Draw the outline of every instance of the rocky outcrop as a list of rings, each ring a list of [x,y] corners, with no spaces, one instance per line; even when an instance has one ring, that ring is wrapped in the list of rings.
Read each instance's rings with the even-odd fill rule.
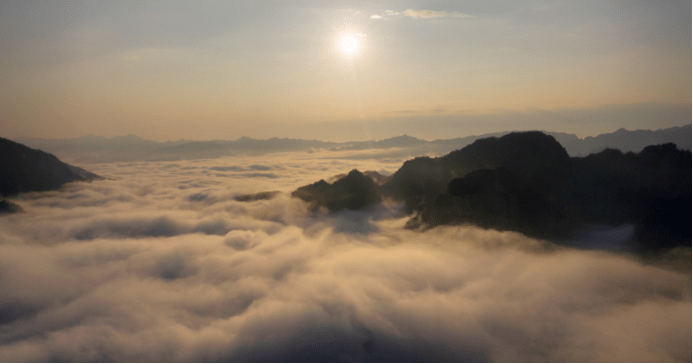
[[[361,173],[366,176],[371,178],[377,185],[383,185],[391,180],[391,176],[387,176],[383,175],[376,171],[365,171]],[[340,174],[328,179],[327,182],[333,183],[334,182],[347,176],[347,174]]]
[[[23,212],[25,211],[18,205],[12,202],[5,200],[0,200],[0,215],[4,215]]]
[[[269,200],[275,197],[281,193],[280,191],[268,191],[264,192],[261,192],[253,194],[248,194],[234,196],[234,200],[240,202],[251,202],[263,200]]]
[[[336,181],[332,184],[322,180],[313,184],[301,187],[292,193],[292,196],[299,198],[309,203],[311,210],[315,210],[320,207],[324,207],[333,212],[344,210],[362,210],[372,206],[381,201],[381,197],[378,190],[378,187],[370,177],[366,176],[357,170],[352,170],[347,176]]]
[[[0,138],[0,196],[9,196],[24,192],[54,190],[69,182],[76,181],[87,181],[102,178],[78,167],[71,166],[58,160],[54,155],[38,150],[33,149],[7,139]]]

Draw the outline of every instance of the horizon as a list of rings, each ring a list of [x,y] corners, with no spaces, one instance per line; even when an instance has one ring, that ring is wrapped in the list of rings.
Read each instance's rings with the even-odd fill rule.
[[[505,130],[480,134],[473,134],[454,136],[448,138],[426,139],[405,133],[388,137],[381,139],[357,140],[338,141],[315,139],[296,138],[275,136],[266,138],[257,138],[249,137],[244,135],[234,139],[188,139],[184,138],[178,139],[155,140],[144,138],[139,135],[132,133],[110,136],[87,134],[75,137],[64,138],[26,137],[17,137],[16,140],[31,139],[58,140],[69,140],[86,138],[90,137],[99,138],[110,140],[121,138],[134,137],[146,141],[161,143],[172,143],[182,141],[192,142],[237,141],[243,139],[249,139],[259,141],[264,141],[272,139],[286,139],[314,141],[339,144],[364,142],[373,141],[377,142],[387,140],[403,137],[409,137],[426,142],[432,142],[440,140],[449,140],[473,137],[482,137],[486,135],[501,133],[509,133],[535,131],[539,131],[545,133],[561,133],[575,136],[581,140],[591,137],[595,137],[606,134],[611,134],[621,130],[632,132],[643,131],[658,131],[673,128],[680,128],[693,124],[689,122],[685,124],[655,129],[629,129],[624,127],[608,132],[604,133],[580,136],[575,133],[562,132],[550,130],[527,129],[523,130]]]

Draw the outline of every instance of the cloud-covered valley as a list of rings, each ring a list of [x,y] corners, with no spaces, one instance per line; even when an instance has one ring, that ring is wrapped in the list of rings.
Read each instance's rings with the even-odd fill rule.
[[[510,232],[486,230],[470,226],[441,226],[423,231],[404,230],[407,219],[399,206],[387,200],[364,212],[311,212],[305,202],[289,196],[295,188],[357,168],[391,174],[401,166],[403,159],[375,160],[360,151],[335,153],[328,159],[312,153],[282,153],[253,157],[226,157],[209,160],[93,164],[89,170],[107,179],[67,184],[57,191],[24,194],[12,199],[26,211],[0,218],[0,361],[457,361],[691,361],[691,294],[690,249],[671,252],[669,260],[684,259],[683,270],[657,261],[599,250],[577,250]],[[611,234],[604,232],[591,237],[608,246]],[[280,193],[255,195],[269,190]]]

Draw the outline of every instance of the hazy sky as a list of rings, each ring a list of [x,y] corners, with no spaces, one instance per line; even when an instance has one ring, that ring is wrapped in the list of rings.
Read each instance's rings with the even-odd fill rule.
[[[98,1],[53,1],[49,2],[3,1],[0,7],[0,137],[26,136],[60,138],[92,134],[113,136],[131,133],[150,139],[236,139],[244,135],[257,138],[298,137],[338,141],[386,138],[405,133],[424,138],[446,138],[514,129],[540,129],[593,135],[618,129],[661,128],[691,123],[691,1],[467,1],[367,2],[351,1],[291,2],[287,5],[276,2]]]

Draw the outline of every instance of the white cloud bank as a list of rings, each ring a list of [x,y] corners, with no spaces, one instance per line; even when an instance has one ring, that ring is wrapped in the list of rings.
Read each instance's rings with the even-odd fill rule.
[[[354,169],[395,171],[401,161],[322,159],[315,155],[298,153],[257,157],[234,157],[205,161],[92,165],[91,170],[112,180],[72,184],[57,192],[28,194],[14,200],[27,211],[0,219],[0,361],[318,361],[647,361],[691,361],[691,275],[641,263],[632,258],[604,252],[571,250],[509,232],[487,231],[472,227],[442,227],[423,232],[403,230],[405,219],[395,206],[381,206],[365,213],[310,214],[303,203],[288,196],[296,187]],[[239,202],[233,196],[275,190],[284,192],[270,200]],[[248,176],[249,170],[274,176]]]

